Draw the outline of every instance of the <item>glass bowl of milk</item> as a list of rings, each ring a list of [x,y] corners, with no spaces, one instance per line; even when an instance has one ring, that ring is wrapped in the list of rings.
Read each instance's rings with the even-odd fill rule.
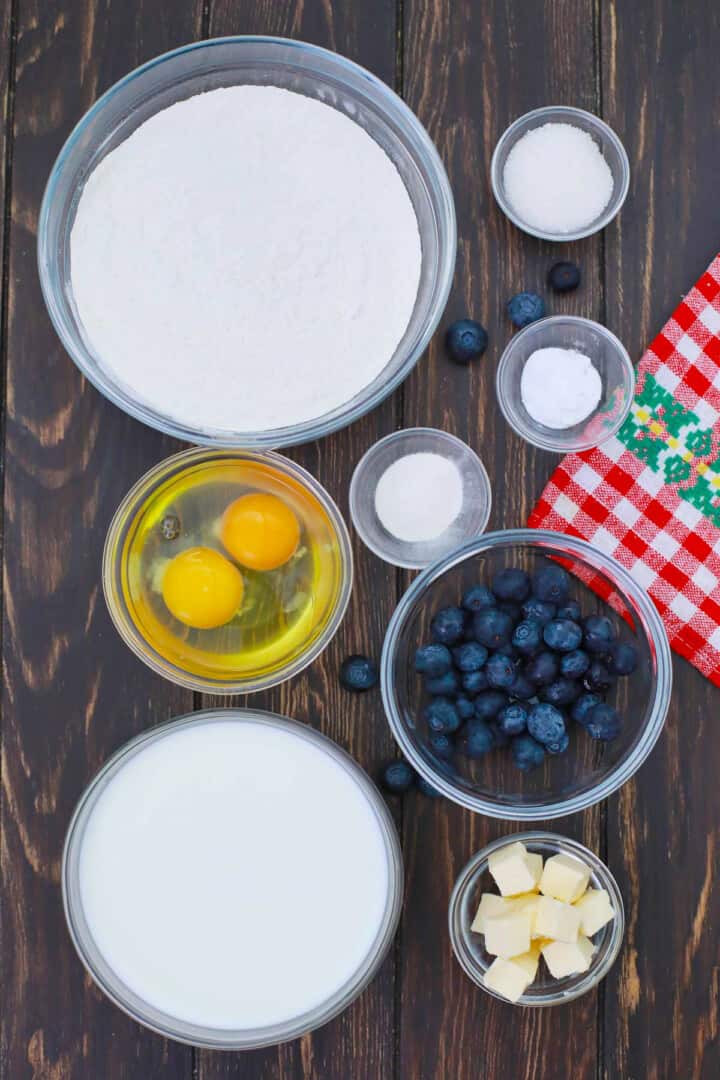
[[[446,304],[455,264],[456,224],[452,193],[443,164],[426,130],[398,96],[371,73],[335,53],[302,42],[266,37],[232,37],[195,43],[158,57],[127,75],[96,102],[69,136],[54,165],[42,204],[38,233],[39,272],[46,305],[61,341],[83,374],[111,401],[142,422],[193,444],[270,448],[312,441],[348,424],[369,411],[401,383],[424,352]]]
[[[362,769],[335,743],[304,725],[269,713],[249,710],[211,710],[180,718],[138,736],[115,753],[83,792],[68,830],[62,865],[63,900],[71,938],[86,969],[103,992],[133,1019],[166,1037],[201,1047],[239,1050],[285,1042],[322,1025],[346,1008],[374,977],[391,943],[400,916],[403,886],[402,860],[396,829],[383,799]]]
[[[497,403],[510,426],[526,441],[545,450],[566,453],[584,450],[598,445],[617,433],[631,410],[635,386],[635,371],[627,351],[618,338],[603,326],[589,319],[567,315],[556,315],[533,322],[512,337],[502,355],[496,374]]]

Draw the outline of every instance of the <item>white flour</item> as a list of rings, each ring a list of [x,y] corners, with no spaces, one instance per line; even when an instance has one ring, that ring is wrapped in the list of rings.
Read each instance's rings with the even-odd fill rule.
[[[417,221],[407,190],[388,156],[360,126],[332,107],[277,87],[240,86],[216,90],[179,103],[153,116],[97,166],[82,193],[71,237],[71,282],[80,317],[98,358],[134,395],[171,417],[191,425],[236,431],[267,429],[309,420],[345,403],[376,377],[389,362],[409,323],[418,288],[422,252]]]

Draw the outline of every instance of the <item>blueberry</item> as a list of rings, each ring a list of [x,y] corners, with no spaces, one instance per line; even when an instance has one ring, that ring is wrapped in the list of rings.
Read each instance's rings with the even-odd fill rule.
[[[160,529],[163,539],[170,541],[175,539],[180,535],[181,529],[180,519],[174,514],[167,514],[162,519],[160,525]]]
[[[601,660],[594,660],[591,664],[583,680],[585,687],[589,690],[603,693],[610,689],[615,683],[615,676],[611,674],[606,665]]]
[[[456,731],[460,727],[461,719],[453,702],[446,698],[436,697],[423,710],[424,717],[431,732],[448,734]]]
[[[615,643],[611,646],[607,664],[608,668],[611,674],[623,676],[631,674],[636,670],[638,662],[638,654],[635,646],[628,643]]]
[[[461,743],[461,749],[468,757],[475,758],[482,756],[493,748],[495,741],[492,729],[484,719],[474,718],[467,723]]]
[[[477,321],[470,319],[461,319],[450,325],[446,332],[445,341],[450,358],[457,364],[466,364],[484,353],[488,343],[488,336],[484,327]]]
[[[497,653],[490,657],[486,664],[485,669],[489,685],[496,688],[507,689],[514,682],[516,675],[515,665],[510,657],[499,653]]]
[[[478,695],[475,700],[474,705],[475,714],[476,718],[486,721],[494,718],[503,707],[508,704],[508,699],[506,695],[497,690],[487,690]]]
[[[460,689],[460,679],[456,672],[451,670],[440,676],[425,679],[425,687],[428,693],[435,696],[450,696],[456,694]]]
[[[510,687],[508,691],[511,697],[521,700],[526,701],[536,696],[536,688],[525,673],[519,672]]]
[[[521,771],[529,771],[542,765],[545,755],[544,747],[528,734],[521,734],[512,740],[512,753],[515,764]]]
[[[505,568],[495,575],[492,582],[492,590],[499,601],[510,601],[514,603],[521,603],[528,597],[530,589],[530,582],[529,577],[525,571],[515,568]]]
[[[569,705],[575,701],[582,692],[581,684],[571,679],[561,678],[554,681],[541,689],[539,695],[543,701],[557,707]]]
[[[462,672],[472,672],[481,669],[486,663],[488,656],[488,650],[482,645],[477,642],[467,642],[455,647],[452,651],[453,659],[456,667]]]
[[[594,739],[605,741],[612,741],[620,734],[622,727],[622,721],[617,711],[611,705],[601,702],[588,711],[582,725]]]
[[[516,625],[511,642],[513,647],[519,652],[524,655],[530,655],[536,652],[542,643],[542,629],[540,624],[535,621],[521,621]]]
[[[531,658],[525,669],[525,674],[530,681],[537,686],[542,686],[550,683],[555,680],[559,672],[559,665],[557,657],[552,652],[542,652]]]
[[[575,290],[580,285],[581,275],[579,268],[573,263],[569,261],[561,261],[554,264],[550,269],[548,273],[548,284],[554,291],[562,293]]]
[[[543,567],[533,575],[533,589],[537,598],[545,602],[561,605],[565,603],[569,594],[570,582],[569,576],[563,568],[557,565],[552,564]]]
[[[522,614],[525,620],[537,622],[542,626],[555,617],[556,611],[555,605],[541,600],[535,596],[531,596],[522,606]]]
[[[477,694],[489,687],[487,676],[483,670],[463,674],[461,681],[463,690],[468,694]]]
[[[509,616],[514,624],[521,619],[521,607],[519,604],[512,601],[500,601],[498,604],[498,610],[503,612]]]
[[[562,675],[569,678],[574,679],[581,677],[588,669],[590,665],[590,658],[581,648],[562,655],[560,662],[560,670]]]
[[[439,644],[429,644],[418,648],[415,655],[415,670],[419,673],[433,677],[442,675],[452,667],[452,655],[446,646]]]
[[[526,729],[528,713],[526,709],[521,705],[517,704],[511,704],[501,709],[497,716],[497,725],[502,732],[508,735],[516,735],[521,733]]]
[[[513,628],[513,621],[510,615],[496,609],[482,610],[474,616],[473,628],[476,639],[484,646],[495,649],[510,642]]]
[[[442,798],[441,793],[423,777],[419,776],[417,780],[417,787],[420,793],[429,798]]]
[[[580,622],[582,613],[580,606],[575,600],[570,600],[557,610],[557,618],[565,619],[569,619],[575,622]]]
[[[563,715],[551,703],[540,703],[532,706],[528,714],[527,729],[530,735],[544,746],[555,745],[560,741],[566,730]]]
[[[474,614],[479,611],[496,606],[496,598],[490,589],[483,585],[477,585],[472,587],[463,595],[462,602],[463,607]]]
[[[430,627],[433,640],[446,645],[452,645],[462,640],[465,628],[465,612],[459,607],[450,607],[441,610],[433,617]]]
[[[511,297],[507,306],[510,319],[516,327],[522,328],[544,316],[545,312],[545,305],[541,297],[536,294],[528,292],[522,292]]]
[[[415,771],[404,761],[395,760],[388,763],[383,767],[380,776],[381,785],[389,792],[399,794],[407,791],[412,786],[415,779]]]
[[[555,755],[559,755],[565,752],[569,746],[569,737],[566,731],[557,741],[547,745],[546,748],[548,754]]]
[[[508,745],[510,738],[500,727],[497,720],[492,720],[488,724],[493,736],[494,744],[494,748],[502,748]]]
[[[499,655],[511,659],[516,667],[521,663],[522,657],[513,646],[511,640],[509,642],[500,646],[494,650],[492,655]]]
[[[592,653],[604,654],[608,653],[616,638],[614,626],[610,619],[602,615],[590,615],[583,621],[583,636],[585,648]]]
[[[434,733],[429,738],[428,743],[434,755],[442,760],[446,761],[451,759],[454,753],[455,748],[453,740],[449,735],[442,733]]]
[[[364,691],[373,687],[377,684],[379,676],[377,665],[370,659],[361,655],[352,655],[345,659],[341,665],[339,676],[341,684],[348,690],[357,691]]]
[[[474,715],[474,703],[468,697],[461,695],[455,699],[455,707],[461,720],[466,720]]]
[[[571,718],[583,726],[584,726],[585,719],[590,710],[602,700],[598,694],[589,692],[585,692],[574,703],[571,710]]]
[[[543,638],[547,646],[552,650],[565,653],[575,651],[580,645],[583,639],[583,632],[581,627],[576,623],[570,620],[557,618],[550,621],[543,629]]]

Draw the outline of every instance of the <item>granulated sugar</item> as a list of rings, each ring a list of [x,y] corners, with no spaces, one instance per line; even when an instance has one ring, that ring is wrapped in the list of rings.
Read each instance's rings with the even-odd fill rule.
[[[427,542],[436,538],[446,531],[459,515],[463,505],[463,485],[461,475],[454,462],[438,454],[430,452],[417,452],[401,457],[387,468],[378,481],[375,496],[375,508],[379,519],[386,530],[399,540],[409,543]]]
[[[235,431],[268,429],[306,421],[344,404],[377,376],[389,362],[408,325],[418,290],[422,254],[417,220],[407,191],[391,159],[359,125],[331,106],[277,87],[240,86],[214,90],[176,104],[150,118],[96,167],[82,193],[71,237],[71,279],[80,318],[98,359],[136,398],[189,425]]]
[[[545,233],[572,233],[588,226],[602,213],[612,197],[614,184],[611,170],[598,145],[586,131],[567,123],[548,123],[528,132],[518,140],[508,154],[503,171],[503,183],[506,197],[515,215],[530,227]]]

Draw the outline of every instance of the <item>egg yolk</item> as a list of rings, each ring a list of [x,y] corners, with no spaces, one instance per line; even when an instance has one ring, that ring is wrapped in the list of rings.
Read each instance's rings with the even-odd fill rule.
[[[223,516],[221,526],[221,539],[226,550],[242,565],[254,570],[264,571],[273,570],[285,564],[297,550],[300,537],[300,525],[294,512],[279,498],[271,494],[253,493],[238,498],[228,507]]]
[[[174,557],[166,569],[162,582],[162,595],[165,603],[173,616],[187,626],[198,629],[210,629],[224,625],[234,616],[241,604],[244,590],[243,579],[238,569],[220,553],[210,548],[198,546],[186,550]]]

